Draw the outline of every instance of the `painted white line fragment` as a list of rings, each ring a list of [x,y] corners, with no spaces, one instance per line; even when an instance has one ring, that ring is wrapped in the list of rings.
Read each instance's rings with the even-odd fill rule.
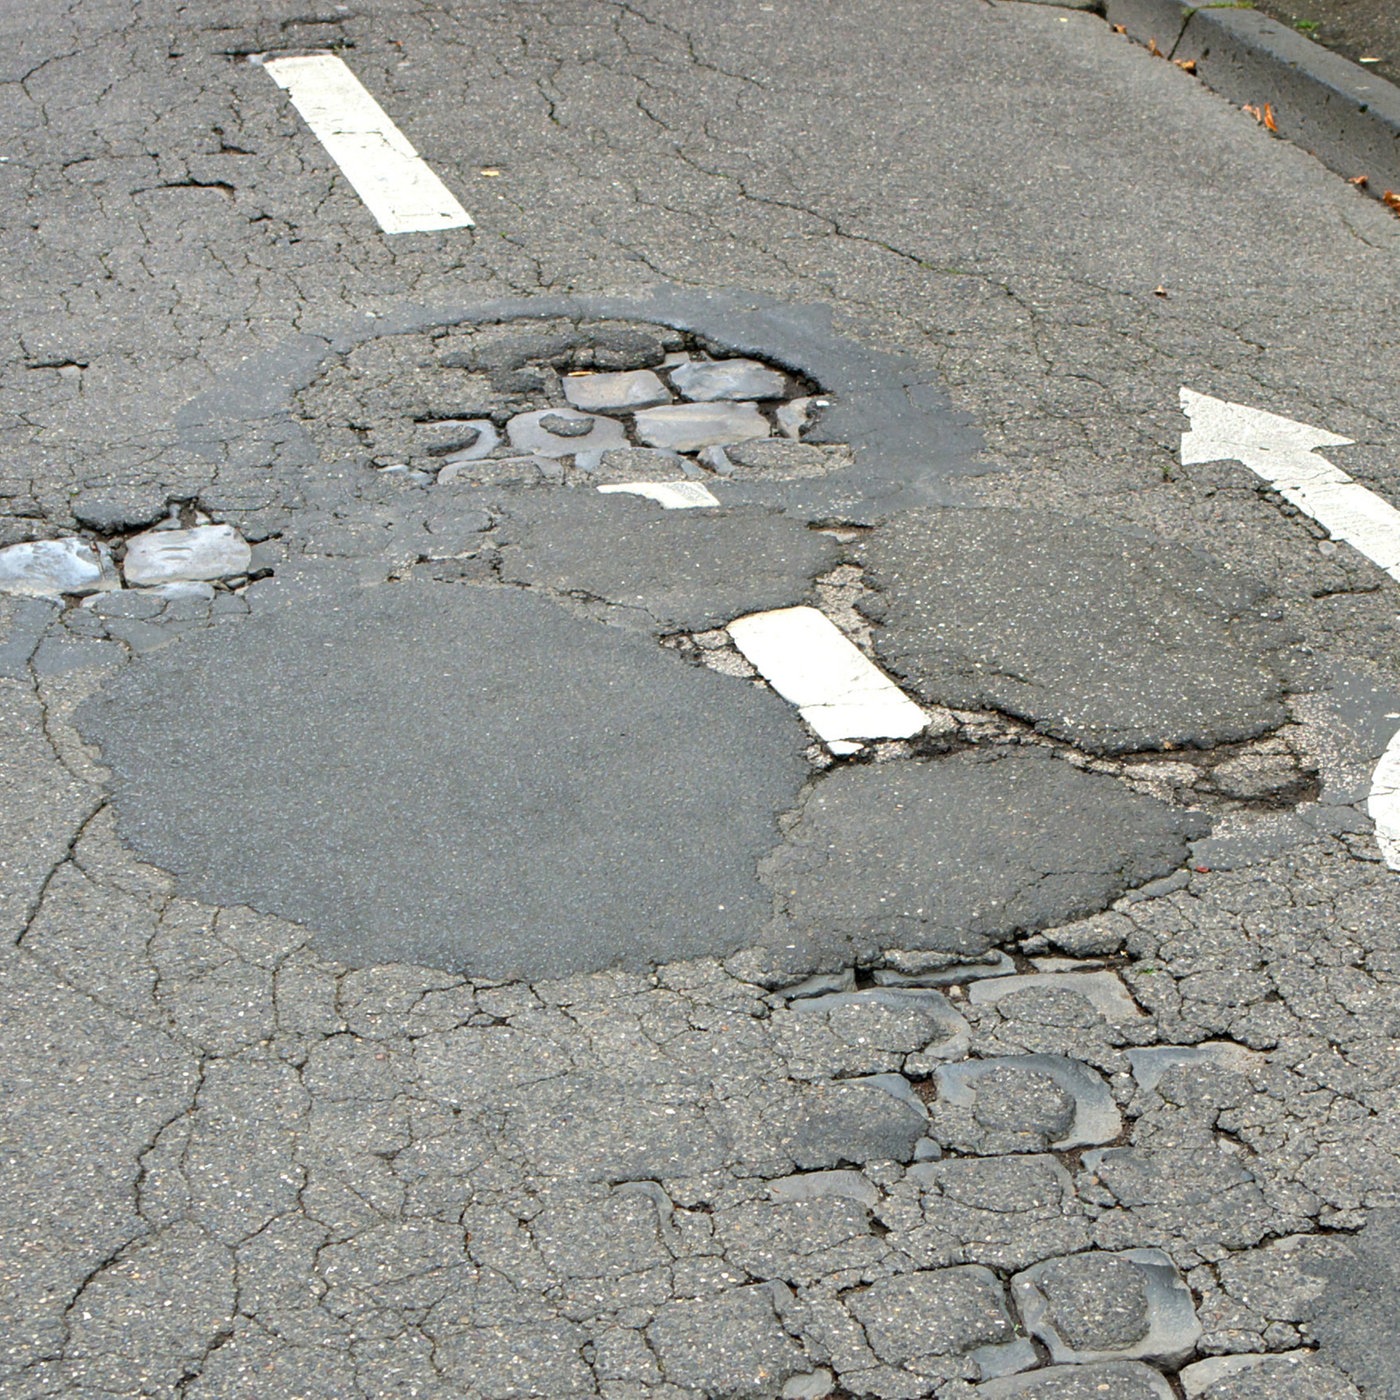
[[[1373,773],[1367,809],[1376,827],[1377,842],[1386,865],[1393,870],[1400,870],[1400,732],[1396,732],[1388,745]]]
[[[720,502],[702,483],[690,481],[672,482],[649,482],[619,483],[600,485],[595,489],[604,494],[619,493],[634,494],[654,500],[667,509],[675,509],[719,506]]]
[[[1316,453],[1317,448],[1350,445],[1350,439],[1276,415],[1181,388],[1181,404],[1193,427],[1182,438],[1181,459],[1183,466],[1219,460],[1240,460],[1288,500],[1320,523],[1336,539],[1346,542],[1392,577],[1400,581],[1400,511]],[[1400,870],[1400,732],[1396,732],[1373,773],[1367,809],[1375,824],[1378,846],[1389,869]]]
[[[348,67],[333,53],[271,59],[263,65],[276,82],[289,93],[291,101],[387,234],[472,227],[473,220]]]
[[[727,630],[739,650],[779,694],[797,706],[803,718],[834,753],[852,753],[862,740],[912,737],[927,725],[929,717],[862,653],[821,611],[803,606],[749,615],[730,623]]]

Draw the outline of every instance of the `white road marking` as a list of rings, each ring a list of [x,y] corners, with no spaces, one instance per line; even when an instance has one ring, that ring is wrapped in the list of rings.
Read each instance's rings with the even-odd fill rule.
[[[727,630],[739,650],[779,694],[797,706],[803,718],[834,753],[854,753],[865,740],[912,737],[929,723],[926,713],[863,655],[822,612],[810,607],[795,607],[745,616],[731,623]]]
[[[343,61],[332,53],[272,59],[263,65],[276,82],[289,93],[291,101],[387,234],[472,227],[473,220]]]
[[[702,483],[690,481],[672,482],[643,482],[600,485],[596,489],[603,494],[620,493],[634,494],[654,500],[667,509],[675,509],[719,506],[720,502]]]
[[[1349,445],[1352,440],[1278,415],[1181,389],[1181,405],[1193,425],[1180,444],[1183,466],[1219,460],[1239,460],[1270,484],[1279,494],[1323,525],[1334,538],[1348,543],[1392,577],[1400,581],[1400,511],[1316,453],[1315,448]],[[1391,869],[1400,870],[1400,734],[1396,732],[1373,773],[1368,809],[1384,861]]]

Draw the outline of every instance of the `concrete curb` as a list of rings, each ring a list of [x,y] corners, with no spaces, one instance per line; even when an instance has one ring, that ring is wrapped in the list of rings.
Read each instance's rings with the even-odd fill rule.
[[[1194,73],[1205,85],[1238,105],[1270,106],[1280,135],[1311,153],[1332,170],[1348,178],[1368,176],[1368,192],[1379,199],[1386,191],[1400,191],[1400,87],[1325,49],[1286,26],[1251,9],[1232,5],[1192,5],[1180,0],[1104,0],[1101,9],[1110,24],[1123,27],[1129,37],[1147,46],[1153,43],[1164,56],[1178,62],[1194,61]]]

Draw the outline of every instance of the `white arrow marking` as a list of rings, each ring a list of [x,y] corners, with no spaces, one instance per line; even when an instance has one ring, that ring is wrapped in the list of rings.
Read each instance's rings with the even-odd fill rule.
[[[289,93],[291,101],[387,234],[472,227],[473,220],[342,60],[332,53],[273,59],[263,65],[276,82]]]
[[[1181,440],[1181,460],[1184,466],[1220,460],[1240,460],[1287,500],[1323,525],[1335,539],[1348,543],[1391,576],[1400,581],[1400,511],[1316,453],[1317,448],[1349,445],[1352,440],[1277,415],[1181,388],[1181,404],[1193,427]],[[1390,869],[1400,870],[1400,734],[1395,733],[1374,771],[1368,803],[1381,853]]]
[[[745,616],[731,623],[727,629],[737,647],[778,693],[797,706],[804,719],[834,754],[857,752],[863,740],[912,737],[928,724],[928,715],[863,655],[823,613],[811,607],[795,607]]]

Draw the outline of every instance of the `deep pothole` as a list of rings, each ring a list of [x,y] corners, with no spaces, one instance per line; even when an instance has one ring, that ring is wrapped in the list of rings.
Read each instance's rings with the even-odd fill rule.
[[[850,447],[802,440],[833,400],[809,375],[768,359],[737,353],[715,340],[651,323],[552,320],[455,327],[371,339],[340,358],[297,397],[300,420],[326,459],[362,461],[411,487],[570,484],[606,486],[740,480],[794,480],[827,475],[852,465]]]

